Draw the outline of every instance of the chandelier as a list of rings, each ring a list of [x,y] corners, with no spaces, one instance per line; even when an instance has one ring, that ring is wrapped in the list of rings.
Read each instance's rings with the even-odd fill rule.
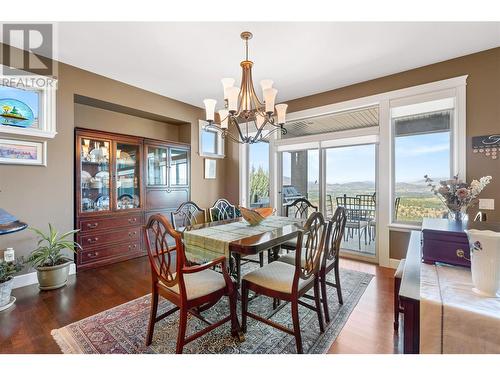
[[[215,121],[215,109],[217,101],[213,99],[205,99],[206,121],[205,130],[215,130],[221,133],[223,138],[228,138],[235,142],[243,144],[250,144],[262,141],[269,137],[276,132],[281,132],[282,136],[288,131],[284,128],[287,104],[274,104],[278,90],[272,87],[274,81],[267,79],[263,80],[259,83],[262,89],[263,103],[259,99],[254,88],[252,76],[252,70],[253,62],[248,59],[248,41],[253,36],[251,32],[245,31],[240,36],[245,41],[246,59],[240,63],[242,70],[241,88],[234,86],[235,80],[231,78],[225,78],[221,80],[224,92],[224,109],[219,110],[219,125]],[[230,127],[234,127],[238,132],[232,132]]]

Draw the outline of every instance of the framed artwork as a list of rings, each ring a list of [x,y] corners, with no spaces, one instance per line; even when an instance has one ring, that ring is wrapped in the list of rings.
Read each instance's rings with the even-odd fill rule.
[[[208,129],[204,126],[208,124],[206,121],[199,120],[199,155],[203,157],[218,158],[225,158],[224,142],[221,133],[217,131],[212,129]]]
[[[0,164],[32,165],[37,166],[46,166],[46,159],[47,141],[32,141],[9,139],[4,139],[0,138]]]
[[[53,78],[34,75],[24,76],[6,76],[0,75],[0,134],[13,134],[27,136],[50,138],[54,138],[56,134],[56,117],[55,92],[57,85],[57,80]]]
[[[205,159],[205,169],[204,178],[207,179],[216,179],[216,159]]]

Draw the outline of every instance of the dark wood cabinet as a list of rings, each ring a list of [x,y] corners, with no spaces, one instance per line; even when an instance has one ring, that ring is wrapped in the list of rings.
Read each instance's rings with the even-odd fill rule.
[[[75,257],[78,269],[90,268],[145,255],[145,250],[142,229],[148,217],[158,212],[170,219],[170,212],[175,210],[180,204],[190,199],[190,146],[186,144],[167,142],[131,136],[77,128],[75,134],[75,227],[79,229],[75,239],[83,248]]]

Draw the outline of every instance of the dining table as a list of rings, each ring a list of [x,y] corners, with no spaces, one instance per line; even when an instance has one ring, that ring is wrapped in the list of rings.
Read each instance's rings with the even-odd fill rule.
[[[241,283],[241,259],[248,256],[257,255],[262,252],[269,250],[268,257],[269,262],[276,260],[279,256],[280,245],[296,237],[303,228],[304,220],[280,216],[269,216],[257,225],[251,225],[241,217],[233,219],[197,224],[178,229],[182,234],[187,258],[194,263],[203,263],[220,256],[224,256],[229,260],[231,273],[234,276],[238,289]]]

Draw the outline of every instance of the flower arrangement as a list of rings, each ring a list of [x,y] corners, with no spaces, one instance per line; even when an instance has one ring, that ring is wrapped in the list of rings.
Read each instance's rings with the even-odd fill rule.
[[[457,219],[459,219],[466,214],[467,210],[475,204],[477,203],[477,198],[484,188],[491,182],[492,178],[491,176],[482,177],[478,180],[474,180],[469,184],[459,180],[458,176],[454,176],[452,179],[440,181],[438,186],[434,182],[427,174],[424,178],[431,191],[439,198],[440,198],[447,207],[452,215]]]

